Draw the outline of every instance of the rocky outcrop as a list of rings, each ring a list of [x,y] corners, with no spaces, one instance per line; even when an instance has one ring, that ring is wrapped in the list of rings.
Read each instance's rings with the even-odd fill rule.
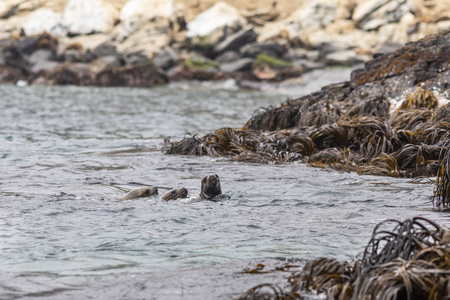
[[[119,17],[119,13],[117,9],[106,1],[98,0],[69,0],[64,10],[63,19],[64,24],[67,28],[69,35],[77,35],[98,33],[109,32],[113,27]]]
[[[448,118],[450,91],[450,30],[409,44],[390,54],[378,54],[361,69],[355,70],[352,74],[350,81],[324,87],[320,91],[292,100],[285,101],[280,107],[269,107],[253,116],[242,129],[224,128],[200,138],[186,138],[179,142],[166,144],[166,153],[173,154],[220,155],[244,161],[263,161],[286,162],[300,160],[321,167],[327,165],[340,170],[356,171],[362,174],[384,175],[397,177],[432,176],[436,175],[440,150],[445,140],[450,139]]]

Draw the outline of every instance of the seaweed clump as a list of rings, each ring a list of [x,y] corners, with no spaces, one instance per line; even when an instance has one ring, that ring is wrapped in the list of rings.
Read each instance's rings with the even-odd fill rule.
[[[238,161],[265,163],[287,163],[299,161],[318,167],[330,167],[337,170],[352,171],[365,174],[401,177],[436,176],[442,144],[449,138],[450,126],[450,117],[447,121],[448,105],[438,109],[438,101],[433,92],[418,87],[414,92],[406,95],[398,109],[390,113],[390,102],[382,97],[370,97],[356,105],[345,107],[329,101],[315,101],[308,97],[297,100],[288,100],[278,108],[271,107],[261,110],[249,120],[245,126],[239,129],[223,128],[202,137],[187,137],[179,142],[166,141],[165,152],[169,154],[224,156]]]
[[[389,220],[382,222],[375,226],[372,236],[364,251],[362,259],[358,259],[351,263],[328,258],[321,258],[308,262],[301,272],[292,274],[289,280],[291,291],[283,291],[277,288],[279,298],[267,298],[249,297],[254,294],[252,289],[239,299],[304,299],[301,295],[307,295],[313,293],[326,295],[328,299],[350,300],[361,299],[447,299],[450,294],[450,232],[430,220],[420,217],[416,217],[405,221]]]

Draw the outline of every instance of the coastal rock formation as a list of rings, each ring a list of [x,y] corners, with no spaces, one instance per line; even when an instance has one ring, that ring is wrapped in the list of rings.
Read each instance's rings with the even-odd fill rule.
[[[374,59],[366,63],[364,68],[353,71],[350,81],[327,86],[314,93],[282,103],[280,107],[270,107],[262,110],[253,116],[242,129],[223,128],[201,138],[189,137],[179,142],[167,142],[165,151],[169,154],[185,154],[223,156],[244,161],[259,161],[288,162],[298,160],[317,166],[327,165],[340,170],[356,171],[362,174],[370,174],[407,177],[436,175],[440,148],[449,135],[450,124],[447,116],[450,94],[449,80],[450,76],[450,30],[409,44],[393,53],[375,55]]]

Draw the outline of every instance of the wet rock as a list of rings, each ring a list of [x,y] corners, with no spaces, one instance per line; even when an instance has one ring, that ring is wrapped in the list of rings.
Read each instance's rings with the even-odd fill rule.
[[[229,63],[237,60],[241,58],[241,55],[236,51],[226,51],[224,52],[218,56],[217,56],[215,60],[220,64]]]
[[[155,85],[167,83],[168,79],[166,75],[157,69],[157,68],[151,60],[117,68],[112,68],[99,73],[96,76],[96,85],[103,86],[117,86],[140,87],[150,87]]]
[[[242,47],[240,50],[241,55],[245,57],[251,57],[256,58],[259,54],[264,54],[272,57],[281,58],[286,51],[287,51],[287,47],[281,43],[273,41],[265,41],[267,42],[254,43],[248,44]]]
[[[94,74],[91,72],[88,64],[80,63],[76,63],[74,64],[64,64],[60,66],[55,70],[45,71],[41,72],[41,76],[45,78],[46,83],[50,84],[63,85],[70,85],[87,86],[94,85],[95,81]]]
[[[158,67],[166,70],[174,66],[179,59],[178,55],[173,48],[169,47],[166,47],[157,53],[153,59],[153,63]]]
[[[69,0],[65,8],[63,16],[63,21],[68,29],[69,35],[75,36],[76,35],[108,32],[113,28],[114,24],[119,18],[119,13],[115,6],[106,1],[98,0]]]
[[[229,73],[241,71],[250,71],[253,64],[254,59],[250,58],[243,58],[238,60],[226,63],[220,64],[220,70],[224,72],[229,72]]]
[[[243,29],[228,37],[223,41],[214,47],[214,53],[220,54],[226,51],[234,50],[235,51],[239,50],[242,46],[256,41],[258,35],[257,34],[252,27],[245,27]]]

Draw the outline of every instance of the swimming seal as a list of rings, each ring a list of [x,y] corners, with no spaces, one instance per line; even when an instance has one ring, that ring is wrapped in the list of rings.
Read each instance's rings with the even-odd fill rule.
[[[160,201],[164,201],[175,200],[179,198],[187,198],[188,194],[188,190],[185,188],[175,188],[166,192],[160,199]]]
[[[205,176],[204,176],[201,182],[201,188],[200,197],[209,200],[213,199],[213,198],[222,194],[220,180],[218,175],[216,174],[209,174]]]
[[[149,197],[153,195],[158,194],[158,189],[157,187],[145,186],[147,187],[142,187],[132,190],[122,197],[121,196],[120,200],[129,200],[144,197]]]

